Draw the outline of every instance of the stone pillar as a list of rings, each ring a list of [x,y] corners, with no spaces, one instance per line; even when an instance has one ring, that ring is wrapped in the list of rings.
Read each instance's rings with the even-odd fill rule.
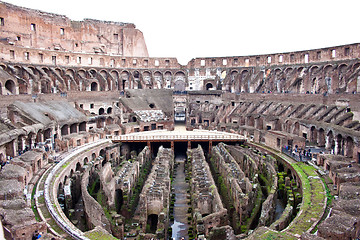
[[[337,139],[335,142],[334,154],[338,154],[339,148],[339,143]]]
[[[33,80],[31,79],[29,79],[29,86],[27,90],[28,92],[28,94],[32,94]]]
[[[25,137],[23,136],[19,136],[18,139],[18,149],[19,151],[23,151],[25,148],[25,142],[26,144],[25,139]]]
[[[327,136],[325,138],[325,148],[329,150],[330,148],[331,150],[331,145],[330,138],[331,137]]]
[[[9,156],[13,157],[17,154],[15,154],[16,150],[16,142],[17,141],[13,140],[12,141],[6,144],[6,155]]]
[[[150,151],[151,152],[152,152],[151,143],[150,141],[147,141],[147,145]]]
[[[36,143],[36,136],[37,135],[33,134],[31,136],[31,145],[29,146],[31,150],[32,149],[34,148],[35,141]]]

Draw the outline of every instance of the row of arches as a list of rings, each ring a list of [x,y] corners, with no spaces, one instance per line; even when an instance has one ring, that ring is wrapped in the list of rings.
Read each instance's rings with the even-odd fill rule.
[[[272,121],[271,125],[264,125],[265,120],[261,117],[256,117],[256,120],[254,116],[248,116],[246,117],[240,117],[239,122],[240,125],[244,125],[256,128],[262,130],[270,130],[281,131],[296,135],[297,136],[304,137],[310,144],[315,145],[319,147],[324,147],[328,150],[330,150],[335,154],[341,155],[352,158],[354,153],[353,151],[354,145],[354,138],[341,132],[338,132],[331,129],[327,129],[313,125],[309,127],[305,128],[305,126],[300,124],[300,122],[296,120],[292,120],[288,119],[284,121],[282,121],[279,119]]]
[[[13,94],[17,93],[13,89],[17,87],[19,94],[44,93],[51,93],[71,91],[112,91],[117,90],[122,91],[128,89],[152,89],[171,88],[182,91],[186,89],[187,79],[185,72],[181,70],[132,70],[124,69],[120,70],[116,69],[109,70],[101,69],[86,69],[82,68],[78,69],[68,68],[67,69],[58,67],[56,68],[24,66],[0,65],[4,71],[14,77],[7,85]]]
[[[300,93],[328,93],[347,92],[352,93],[357,91],[357,79],[359,75],[360,67],[360,62],[344,62],[339,64],[323,64],[325,65],[314,64],[310,66],[305,65],[277,67],[266,69],[246,68],[230,70],[229,74],[224,78],[223,90],[236,93],[247,92],[277,92],[281,93],[285,92]]]

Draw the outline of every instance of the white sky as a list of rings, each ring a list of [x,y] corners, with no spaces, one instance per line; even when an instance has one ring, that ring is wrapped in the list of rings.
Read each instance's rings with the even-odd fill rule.
[[[209,0],[80,0],[63,0],[59,1],[43,0],[2,0],[16,5],[64,15],[73,20],[81,20],[85,18],[113,21],[134,23],[138,29],[143,32],[150,57],[177,57],[181,64],[185,64],[193,58],[203,57],[239,56],[285,52],[327,47],[360,42],[360,0],[354,0],[249,0],[223,0],[219,1]]]

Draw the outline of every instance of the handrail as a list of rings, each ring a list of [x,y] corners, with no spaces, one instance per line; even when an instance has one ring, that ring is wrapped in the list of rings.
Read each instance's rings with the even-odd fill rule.
[[[73,157],[89,148],[93,148],[94,147],[110,141],[110,140],[106,139],[84,145],[74,150],[61,160],[51,171],[46,179],[44,186],[44,194],[46,206],[53,219],[57,222],[58,225],[72,237],[79,240],[89,240],[89,238],[85,237],[80,230],[76,228],[72,228],[67,222],[62,219],[61,214],[56,211],[60,209],[54,207],[55,204],[51,200],[50,188],[52,183],[53,178],[56,177],[56,173],[65,163],[73,158]]]
[[[179,134],[173,135],[169,134],[155,135],[126,135],[114,136],[111,140],[118,141],[141,141],[160,140],[215,140],[230,140],[228,139],[235,140],[244,140],[244,137],[240,135],[227,133],[226,134],[222,134],[218,132],[215,134],[206,134],[208,135],[202,134]]]

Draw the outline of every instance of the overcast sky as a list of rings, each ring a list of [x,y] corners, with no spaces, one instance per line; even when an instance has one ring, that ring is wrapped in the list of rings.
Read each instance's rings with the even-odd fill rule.
[[[201,57],[240,56],[295,51],[334,46],[360,42],[360,0],[303,0],[299,1],[291,0],[222,0],[218,1],[208,0],[89,0],[63,0],[59,1],[43,0],[3,0],[6,2],[21,6],[64,15],[73,20],[81,20],[85,18],[134,23],[138,29],[143,32],[150,57],[177,57],[181,64],[185,64],[193,58]]]

